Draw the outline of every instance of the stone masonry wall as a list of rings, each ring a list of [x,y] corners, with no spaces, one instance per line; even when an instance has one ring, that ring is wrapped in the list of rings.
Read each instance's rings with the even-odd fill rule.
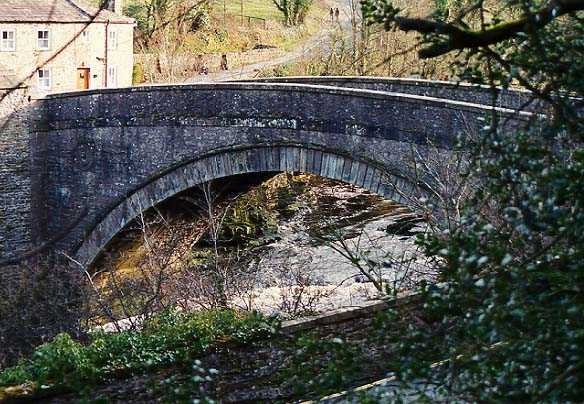
[[[301,84],[320,85],[361,89],[408,94],[486,105],[492,105],[493,90],[488,86],[465,83],[459,83],[418,79],[410,79],[379,77],[342,76],[307,76],[305,77],[280,77],[243,80],[238,82],[290,83],[295,84]],[[496,107],[529,111],[540,111],[543,106],[541,102],[534,99],[530,92],[523,90],[498,88],[497,92]]]
[[[5,118],[0,131],[0,261],[13,257],[43,242],[57,238],[61,241],[52,247],[75,253],[81,248],[89,262],[120,229],[140,211],[200,182],[233,174],[272,171],[305,171],[356,184],[394,199],[400,199],[396,191],[413,192],[414,188],[407,179],[408,161],[414,144],[422,154],[429,152],[427,141],[446,149],[459,133],[474,134],[481,125],[479,118],[491,112],[491,108],[457,101],[365,90],[284,83],[226,83],[179,86],[164,86],[98,90],[54,95],[28,105],[27,89],[18,89],[0,103],[0,115]],[[507,122],[512,126],[529,116],[522,114]],[[510,111],[498,110],[500,114],[510,115]]]
[[[214,178],[231,173],[289,168],[286,159],[291,158],[289,169],[302,165],[302,150],[312,150],[310,170],[332,178],[347,176],[368,185],[374,192],[380,188],[378,174],[382,171],[396,178],[403,178],[412,144],[419,145],[422,151],[427,141],[447,149],[459,133],[478,130],[478,118],[489,112],[491,108],[452,101],[351,89],[285,84],[268,84],[246,83],[132,88],[54,95],[43,101],[48,126],[37,129],[37,143],[44,145],[44,158],[34,170],[39,186],[45,194],[33,208],[40,214],[33,221],[41,224],[38,236],[44,240],[72,226],[68,236],[58,247],[65,249],[79,248],[81,240],[92,239],[92,233],[100,223],[107,223],[99,231],[93,247],[99,248],[140,209],[145,209],[189,185],[197,178]],[[270,148],[275,154],[271,164],[262,166],[260,148]],[[376,176],[357,180],[359,167],[365,167],[360,172]],[[131,208],[128,201],[140,202],[140,206]],[[370,170],[366,166],[381,167],[380,171]],[[91,251],[86,256],[91,258],[96,251]],[[207,158],[203,166],[196,163]]]
[[[16,51],[0,51],[0,64],[6,68],[10,68],[18,81],[25,81],[29,87],[32,94],[36,97],[45,95],[47,91],[38,88],[37,68],[42,65],[50,69],[52,85],[49,93],[72,91],[77,88],[77,68],[90,68],[90,74],[89,86],[93,89],[105,87],[105,40],[106,24],[100,23],[94,23],[89,25],[78,23],[65,24],[51,23],[0,23],[0,29],[14,29],[16,34]],[[118,39],[117,46],[107,51],[108,65],[117,67],[117,83],[111,87],[124,87],[132,85],[133,53],[133,24],[117,24],[111,23],[108,28],[111,32],[116,30]],[[50,50],[38,50],[37,41],[37,33],[38,29],[48,29],[50,33]],[[79,34],[84,30],[88,33],[87,37]]]
[[[20,87],[13,89],[6,89],[0,88],[0,125],[4,124],[10,115],[24,106],[29,102],[28,99],[29,92],[28,88],[24,87]]]
[[[30,158],[30,132],[27,126],[27,117],[30,110],[26,106],[28,102],[27,88],[19,88],[12,91],[0,90],[0,261],[4,258],[9,258],[25,251],[31,246],[31,228],[30,224],[32,195],[31,193]]]

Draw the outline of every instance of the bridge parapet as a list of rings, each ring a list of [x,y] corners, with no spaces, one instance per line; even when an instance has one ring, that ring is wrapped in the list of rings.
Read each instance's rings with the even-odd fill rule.
[[[502,108],[528,111],[532,112],[540,111],[546,107],[527,90],[498,88],[493,89],[489,86],[468,83],[406,78],[355,76],[292,76],[290,77],[273,77],[234,81],[242,83],[251,82],[320,85],[399,93],[459,101],[488,106],[493,104],[493,96],[496,95],[495,106]]]

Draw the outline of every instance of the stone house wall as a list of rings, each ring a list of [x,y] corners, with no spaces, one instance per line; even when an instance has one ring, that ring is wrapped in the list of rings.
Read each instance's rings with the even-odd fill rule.
[[[117,83],[109,87],[124,87],[132,85],[133,53],[133,24],[109,23],[93,23],[88,25],[81,23],[0,23],[0,30],[9,29],[14,29],[16,33],[16,51],[0,51],[0,65],[10,69],[19,82],[24,81],[30,88],[32,96],[37,97],[45,95],[47,91],[39,89],[36,71],[37,67],[43,65],[51,69],[51,88],[48,93],[71,91],[77,89],[77,68],[90,68],[89,89],[106,87],[105,46],[106,30],[117,32],[117,48],[108,50],[107,55],[108,66],[115,66],[117,70]],[[39,29],[50,29],[50,45],[49,50],[38,50],[37,43],[37,33]],[[81,34],[85,30],[88,34]]]
[[[29,101],[29,89],[25,87],[19,87],[14,89],[2,88],[0,85],[0,131],[3,126],[10,115],[26,105]]]

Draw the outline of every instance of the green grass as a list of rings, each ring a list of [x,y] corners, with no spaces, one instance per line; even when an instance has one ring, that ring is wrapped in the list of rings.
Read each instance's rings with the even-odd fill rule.
[[[278,21],[282,21],[282,15],[271,0],[212,0],[212,8],[215,18],[222,18],[225,3],[226,14],[231,17],[237,16],[241,16],[241,1],[243,1],[243,12],[244,16],[249,16],[263,18],[267,20]],[[97,7],[102,4],[102,0],[90,0],[89,2],[92,6]],[[130,0],[125,3],[127,4],[134,3],[134,0]]]
[[[225,3],[225,8],[227,16],[234,17],[239,17],[241,14],[241,1],[243,1],[243,12],[244,16],[248,16],[266,19],[272,21],[282,21],[282,15],[271,0],[215,0],[213,4],[213,10],[215,18],[222,18],[224,7],[224,1]],[[247,23],[247,18],[244,22]]]

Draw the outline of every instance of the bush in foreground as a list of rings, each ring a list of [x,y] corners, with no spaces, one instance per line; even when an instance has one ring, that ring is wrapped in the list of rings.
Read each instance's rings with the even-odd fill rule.
[[[15,366],[7,369],[0,373],[0,386],[7,386],[31,383],[38,387],[46,385],[75,390],[88,383],[104,382],[116,378],[138,374],[147,370],[164,366],[190,364],[214,347],[227,343],[246,343],[252,340],[273,334],[277,328],[277,322],[263,317],[255,313],[240,314],[230,310],[214,310],[209,312],[189,313],[168,311],[148,320],[140,331],[129,331],[111,334],[100,332],[91,334],[89,342],[85,344],[76,341],[68,334],[60,334],[50,342],[39,346],[29,358],[21,361]]]

